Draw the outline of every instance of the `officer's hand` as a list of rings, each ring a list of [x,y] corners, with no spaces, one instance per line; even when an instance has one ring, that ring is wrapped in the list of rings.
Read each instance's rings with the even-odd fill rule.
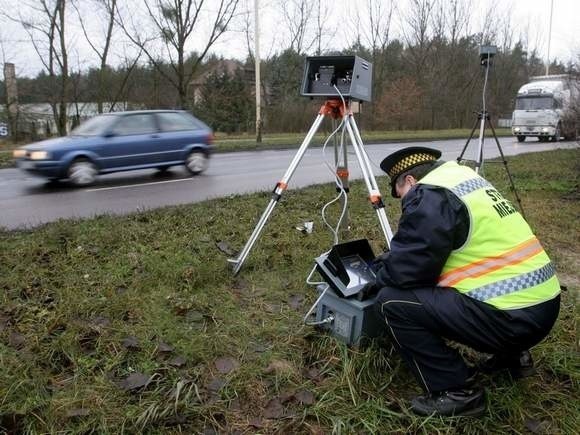
[[[373,281],[366,284],[365,284],[363,288],[357,293],[356,298],[357,300],[362,301],[367,299],[378,291],[379,289],[376,284],[377,283]]]
[[[388,252],[378,256],[373,260],[372,261],[370,265],[371,268],[375,274],[384,266],[384,262],[388,257],[389,253]]]

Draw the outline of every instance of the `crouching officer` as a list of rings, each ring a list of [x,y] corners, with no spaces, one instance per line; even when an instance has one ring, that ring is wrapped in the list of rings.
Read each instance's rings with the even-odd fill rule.
[[[446,339],[461,343],[481,352],[494,355],[482,364],[481,369],[488,371],[508,369],[515,378],[533,374],[534,370],[529,349],[541,341],[550,331],[558,316],[560,300],[560,288],[552,263],[520,213],[487,181],[470,168],[451,162],[440,162],[441,151],[422,147],[410,147],[391,154],[382,161],[380,167],[389,175],[393,198],[402,198],[402,215],[389,252],[377,258],[377,286],[380,290],[376,304],[378,312],[400,353],[426,393],[413,399],[411,406],[416,413],[423,415],[481,415],[485,410],[484,390],[474,386],[473,373],[456,350],[445,343]]]

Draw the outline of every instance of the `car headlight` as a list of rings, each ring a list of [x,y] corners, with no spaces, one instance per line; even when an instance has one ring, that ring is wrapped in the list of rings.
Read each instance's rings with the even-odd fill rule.
[[[515,132],[519,132],[520,131],[520,127],[515,127],[514,130]]]
[[[49,158],[50,156],[50,154],[46,151],[34,151],[30,153],[30,159],[33,160],[44,160]]]
[[[542,127],[542,132],[548,132],[548,128],[544,127],[543,129]]]
[[[26,155],[26,151],[23,149],[17,149],[13,151],[13,158],[24,158]]]

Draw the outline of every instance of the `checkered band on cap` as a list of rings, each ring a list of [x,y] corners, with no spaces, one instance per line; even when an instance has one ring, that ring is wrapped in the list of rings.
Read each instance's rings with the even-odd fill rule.
[[[552,278],[555,274],[555,269],[551,262],[542,267],[531,272],[520,275],[515,277],[490,284],[474,289],[465,294],[475,299],[482,301],[509,294],[538,285]]]
[[[436,161],[437,159],[434,155],[426,153],[418,153],[416,154],[410,155],[404,158],[392,167],[388,172],[389,177],[393,178],[397,176],[408,169],[416,165],[429,162]]]

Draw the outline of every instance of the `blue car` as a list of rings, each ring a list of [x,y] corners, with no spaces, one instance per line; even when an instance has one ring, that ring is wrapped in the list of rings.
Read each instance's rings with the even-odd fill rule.
[[[94,183],[98,174],[149,168],[156,168],[163,171],[174,165],[184,165],[193,176],[199,174],[207,170],[214,133],[209,127],[187,112],[174,110],[148,110],[146,111],[120,112],[99,115],[88,120],[75,129],[66,137],[51,139],[27,145],[15,150],[14,155],[18,167],[26,172],[53,180],[68,179],[74,186],[86,186]]]

